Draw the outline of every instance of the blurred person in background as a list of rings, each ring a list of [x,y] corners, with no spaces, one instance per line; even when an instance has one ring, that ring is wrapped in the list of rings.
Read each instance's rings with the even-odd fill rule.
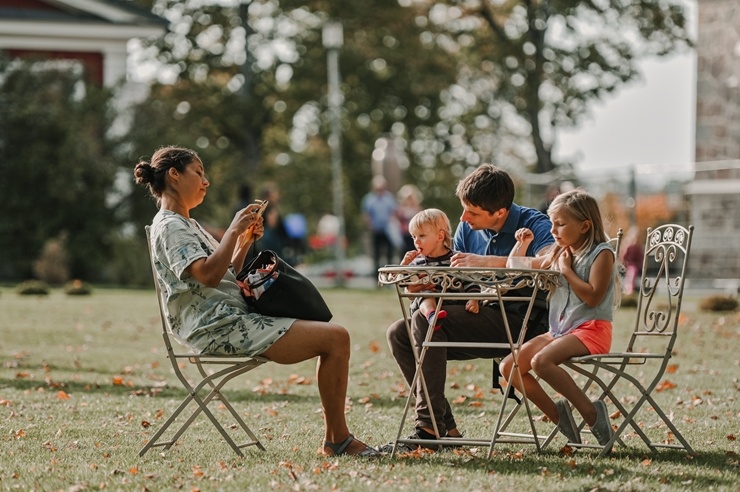
[[[396,216],[398,220],[403,241],[402,250],[402,254],[415,249],[414,241],[409,229],[409,224],[411,220],[416,214],[422,210],[421,204],[422,200],[422,195],[418,188],[412,184],[406,184],[400,188],[397,194],[398,202],[398,206],[396,210]]]
[[[385,264],[394,264],[395,252],[393,243],[389,235],[389,226],[392,226],[391,221],[394,217],[397,207],[396,197],[387,189],[387,180],[381,175],[375,175],[371,182],[371,191],[364,196],[361,203],[361,207],[365,223],[371,234],[371,241],[374,266],[376,272],[381,266],[381,256],[385,259]]]

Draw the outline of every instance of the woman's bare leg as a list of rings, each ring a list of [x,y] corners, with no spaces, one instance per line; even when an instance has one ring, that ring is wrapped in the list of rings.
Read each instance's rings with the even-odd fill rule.
[[[302,320],[297,320],[283,336],[261,355],[279,364],[293,364],[317,357],[317,382],[325,419],[325,442],[340,443],[350,435],[344,414],[348,379],[350,348],[350,338],[346,329],[336,324]],[[355,454],[364,450],[367,446],[359,441],[353,441],[347,449],[347,454]],[[324,447],[323,452],[331,455],[331,449]]]

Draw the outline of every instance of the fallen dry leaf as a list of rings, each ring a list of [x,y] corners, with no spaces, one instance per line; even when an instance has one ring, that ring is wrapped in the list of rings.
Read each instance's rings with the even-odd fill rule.
[[[380,344],[376,341],[372,340],[369,344],[369,348],[371,352],[376,354],[381,352],[381,348]]]
[[[676,384],[668,380],[664,380],[655,388],[657,392],[661,392],[667,390],[676,388],[677,386]]]
[[[70,399],[70,395],[65,392],[66,391],[61,390],[57,392],[57,398],[61,400],[65,400]]]
[[[451,402],[454,404],[459,405],[464,403],[467,399],[468,398],[464,395],[460,395],[460,396],[456,398]]]

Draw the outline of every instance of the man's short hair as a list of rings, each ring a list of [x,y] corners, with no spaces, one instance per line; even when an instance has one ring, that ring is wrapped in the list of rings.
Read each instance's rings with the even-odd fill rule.
[[[509,210],[513,202],[515,190],[513,181],[506,171],[491,164],[483,164],[458,183],[455,194],[461,200],[466,203],[483,209],[490,213],[494,213],[502,208]]]

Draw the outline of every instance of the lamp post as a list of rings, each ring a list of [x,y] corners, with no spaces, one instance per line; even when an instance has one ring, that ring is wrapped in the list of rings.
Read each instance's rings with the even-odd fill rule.
[[[331,123],[331,131],[328,143],[331,150],[331,155],[333,186],[333,212],[339,223],[339,228],[335,244],[336,285],[340,287],[344,285],[345,233],[345,225],[343,207],[342,167],[341,152],[341,115],[342,95],[339,84],[339,51],[343,45],[343,25],[337,21],[330,21],[324,24],[322,31],[322,42],[327,52],[328,101]]]

